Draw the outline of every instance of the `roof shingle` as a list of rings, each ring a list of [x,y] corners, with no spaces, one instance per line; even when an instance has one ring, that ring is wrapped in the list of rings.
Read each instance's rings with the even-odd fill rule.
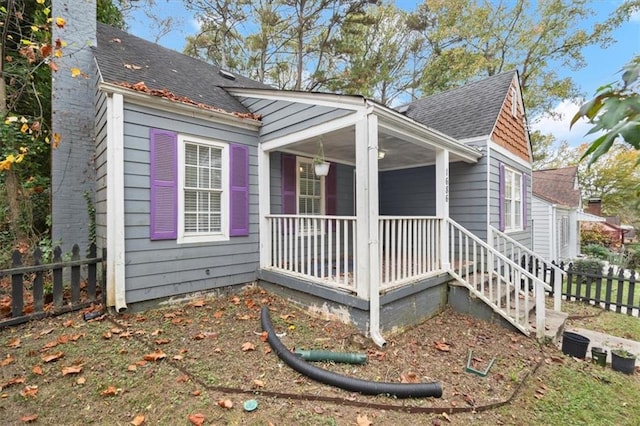
[[[580,190],[575,187],[577,172],[577,166],[551,169],[533,171],[532,182],[533,185],[532,190],[533,194],[548,201],[567,207],[576,208],[580,206],[581,196]]]
[[[514,77],[518,72],[512,70],[450,90],[436,94],[414,101],[399,108],[405,115],[427,126],[460,140],[490,135],[493,129]]]
[[[245,113],[249,112],[238,100],[226,92],[222,87],[268,88],[269,86],[236,74],[234,80],[221,76],[219,67],[163,47],[107,25],[98,23],[97,28],[97,45],[94,52],[102,78],[106,83],[133,85],[143,81],[149,89],[161,90],[165,89],[177,96],[188,98],[195,102],[219,108],[227,112]]]

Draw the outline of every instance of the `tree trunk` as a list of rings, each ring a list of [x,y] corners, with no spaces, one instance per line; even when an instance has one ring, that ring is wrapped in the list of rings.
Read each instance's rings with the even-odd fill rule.
[[[26,235],[21,226],[20,219],[21,219],[20,198],[22,192],[20,182],[17,175],[13,169],[9,169],[5,173],[6,178],[5,183],[5,187],[8,205],[8,212],[10,223],[10,229],[15,241],[19,241],[24,239]]]

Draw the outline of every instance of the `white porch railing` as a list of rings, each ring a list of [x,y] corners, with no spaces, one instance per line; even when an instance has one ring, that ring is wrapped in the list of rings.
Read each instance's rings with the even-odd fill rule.
[[[270,258],[267,267],[276,270],[328,285],[355,291],[357,280],[356,217],[303,215],[267,215],[271,240]],[[411,217],[385,216],[379,218],[379,238],[380,290],[386,290],[429,275],[441,271],[440,234],[441,219],[435,217],[417,216]]]
[[[530,272],[534,274],[545,283],[546,291],[553,292],[554,300],[554,311],[561,312],[562,283],[565,272],[558,266],[540,256],[520,243],[494,227],[490,225],[489,229],[490,233],[489,238],[490,245],[506,256],[515,261]]]
[[[356,238],[356,218],[343,216],[297,215],[267,215],[271,240],[271,248],[269,268],[296,275],[311,280],[354,291],[357,278],[355,265],[357,261],[355,238]]]
[[[381,289],[387,289],[430,274],[441,269],[440,254],[440,225],[441,219],[435,217],[381,216],[379,220],[379,259],[381,267]]]
[[[452,264],[451,274],[460,282],[468,288],[470,292],[490,306],[504,318],[525,334],[530,333],[529,314],[535,303],[536,325],[538,338],[543,338],[545,329],[545,283],[536,276],[523,269],[520,265],[498,251],[452,220],[448,218],[448,227],[450,243],[450,257]],[[532,284],[533,294],[531,294],[530,287]]]

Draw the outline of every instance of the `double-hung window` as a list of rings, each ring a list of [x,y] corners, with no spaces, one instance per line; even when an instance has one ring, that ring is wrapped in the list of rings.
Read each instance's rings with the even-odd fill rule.
[[[228,144],[187,136],[178,135],[178,242],[186,243],[225,240],[229,238],[228,228],[229,214],[229,169]]]
[[[324,214],[324,178],[316,175],[314,169],[314,164],[312,159],[301,157],[297,157],[297,168],[298,172],[297,187],[298,192],[297,213],[300,215],[320,215]]]
[[[505,188],[504,200],[505,228],[506,231],[520,230],[523,228],[522,207],[522,174],[508,168],[505,168],[504,184]]]

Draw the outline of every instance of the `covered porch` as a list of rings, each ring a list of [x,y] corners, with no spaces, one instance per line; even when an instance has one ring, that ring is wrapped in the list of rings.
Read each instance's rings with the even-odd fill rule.
[[[370,316],[368,327],[374,341],[379,333],[380,298],[390,292],[413,286],[430,278],[443,277],[451,268],[447,221],[449,214],[449,164],[453,162],[475,163],[483,155],[479,151],[422,125],[390,109],[361,99],[362,103],[347,114],[299,130],[262,141],[258,147],[259,183],[260,267],[263,276],[268,276],[270,281],[279,276],[287,283],[299,282],[303,287],[328,290],[346,295],[365,304]],[[344,182],[338,195],[339,208],[331,215],[321,206],[312,213],[306,212],[300,189],[305,183],[298,179],[296,210],[286,211],[285,202],[279,203],[284,180],[279,174],[278,161],[285,155],[297,157],[296,170],[315,157],[321,140],[325,159],[338,169]],[[426,171],[424,179],[413,181],[409,187],[393,177],[418,169]],[[401,210],[393,199],[403,193]],[[323,201],[325,188],[321,186],[318,199]]]

